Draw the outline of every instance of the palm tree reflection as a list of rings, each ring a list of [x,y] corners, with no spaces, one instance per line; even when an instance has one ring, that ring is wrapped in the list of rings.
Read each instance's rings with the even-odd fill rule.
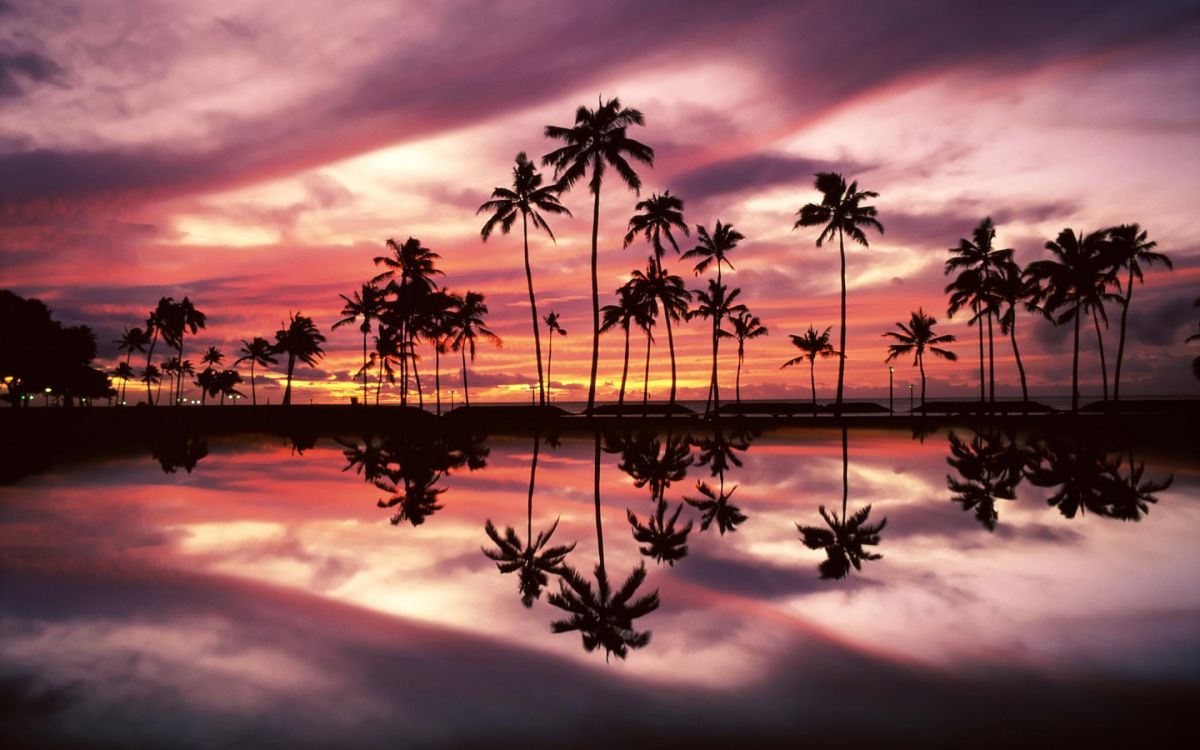
[[[974,509],[976,517],[989,532],[995,530],[998,517],[996,499],[1014,501],[1029,456],[1013,436],[1005,436],[995,432],[974,434],[968,443],[951,431],[949,438],[949,455],[945,461],[959,473],[957,477],[946,475],[947,485],[952,493],[951,500],[962,505],[964,511]]]
[[[716,488],[703,481],[696,482],[700,497],[684,497],[685,502],[701,511],[701,532],[706,531],[715,523],[720,534],[736,531],[738,525],[746,521],[747,517],[738,506],[731,504],[730,499],[739,486],[734,484],[727,492],[725,485],[725,473],[732,466],[742,467],[742,462],[737,453],[747,451],[755,434],[747,430],[735,430],[729,431],[717,430],[710,435],[693,439],[692,443],[699,448],[697,464],[709,467],[712,476],[719,480]]]
[[[489,518],[485,523],[485,532],[496,545],[496,550],[483,549],[485,556],[494,561],[502,574],[518,572],[518,588],[522,602],[526,608],[532,607],[533,601],[539,598],[542,590],[548,583],[550,575],[561,575],[565,570],[565,557],[575,548],[575,544],[547,547],[558,525],[557,519],[547,531],[541,532],[534,538],[532,530],[533,499],[539,450],[540,437],[536,432],[533,438],[533,453],[531,462],[527,509],[527,534],[528,546],[524,546],[512,527],[507,527],[502,536]]]
[[[1108,451],[1100,440],[1081,436],[1060,435],[1044,440],[1034,447],[1025,475],[1032,485],[1055,489],[1047,499],[1047,504],[1058,509],[1063,516],[1070,519],[1089,513],[1103,517],[1126,521],[1138,521],[1149,512],[1149,505],[1157,502],[1156,493],[1168,488],[1174,480],[1172,475],[1161,481],[1145,478],[1145,465],[1135,461],[1131,446],[1122,451]]]
[[[164,473],[175,473],[180,467],[190,474],[202,459],[208,455],[208,444],[206,439],[181,433],[168,432],[155,435],[150,438],[150,447],[153,458],[158,461]]]
[[[1159,481],[1144,479],[1145,463],[1135,463],[1132,447],[1126,453],[1128,460],[1128,476],[1122,476],[1119,463],[1109,470],[1107,515],[1112,518],[1127,521],[1138,521],[1149,512],[1149,505],[1157,503],[1155,493],[1168,489],[1173,481],[1173,475],[1169,475],[1165,480]]]
[[[880,544],[880,535],[887,522],[886,517],[876,525],[866,523],[872,508],[869,504],[851,516],[847,516],[848,494],[848,439],[847,428],[842,426],[842,463],[843,497],[841,519],[827,511],[824,505],[819,506],[819,513],[829,528],[811,527],[796,524],[804,546],[814,550],[823,549],[828,557],[817,566],[822,579],[842,579],[848,576],[851,566],[861,573],[862,561],[880,560],[882,555],[864,549]]]
[[[660,564],[664,562],[671,566],[686,556],[688,551],[687,542],[688,536],[693,527],[693,522],[689,519],[681,529],[677,529],[676,525],[683,507],[682,503],[676,506],[673,514],[667,519],[668,503],[664,500],[659,500],[655,513],[648,517],[644,525],[633,511],[627,509],[627,517],[633,531],[633,538],[640,544],[639,551],[645,556],[653,558]]]
[[[559,590],[548,597],[549,603],[565,612],[567,616],[551,623],[553,633],[579,631],[584,649],[589,652],[603,647],[607,659],[614,654],[621,659],[625,659],[630,649],[640,649],[649,643],[651,631],[636,631],[634,621],[656,610],[660,603],[657,590],[635,599],[635,594],[646,578],[646,567],[640,563],[615,592],[610,583],[605,563],[600,498],[600,468],[601,436],[596,432],[594,447],[594,499],[599,561],[595,569],[596,588],[572,567],[564,566],[561,576]]]

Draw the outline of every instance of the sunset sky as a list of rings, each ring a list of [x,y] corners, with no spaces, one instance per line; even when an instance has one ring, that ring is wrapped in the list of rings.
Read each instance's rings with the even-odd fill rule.
[[[873,191],[886,233],[849,252],[848,397],[887,395],[884,332],[921,305],[959,337],[960,362],[930,364],[930,396],[977,394],[974,328],[945,319],[945,251],[988,214],[997,222],[999,243],[1028,263],[1059,230],[1140,222],[1176,264],[1173,272],[1152,271],[1135,293],[1123,389],[1135,394],[1195,394],[1185,336],[1196,331],[1200,277],[1200,4],[1193,1],[1140,3],[782,2],[427,3],[224,0],[209,2],[0,0],[0,286],[47,301],[60,321],[94,326],[105,363],[116,361],[111,340],[126,326],[140,324],[160,295],[187,296],[209,316],[209,328],[187,344],[190,360],[211,343],[233,353],[240,339],[272,334],[290,310],[310,314],[329,339],[320,369],[303,371],[297,400],[347,398],[362,354],[356,327],[330,332],[341,300],[376,272],[370,261],[387,239],[414,236],[441,255],[447,288],[484,292],[504,348],[483,347],[471,375],[473,397],[525,401],[536,378],[519,234],[480,242],[477,206],[508,179],[518,150],[539,158],[556,146],[541,135],[545,124],[570,125],[576,106],[615,96],[646,114],[646,126],[631,134],[656,150],[655,166],[641,169],[645,195],[667,189],[685,200],[689,225],[732,222],[747,238],[734,253],[730,281],[772,333],[749,347],[742,395],[807,398],[808,373],[778,367],[795,353],[786,335],[837,324],[837,248],[815,248],[816,231],[791,229],[796,209],[817,198],[812,173],[836,169]],[[557,309],[570,336],[555,341],[553,381],[559,400],[583,399],[590,356],[589,196],[583,183],[563,196],[576,217],[552,221],[559,242],[530,238],[540,313]],[[636,195],[610,180],[602,193],[600,276],[602,305],[649,252],[644,244],[620,247]],[[1019,331],[1033,395],[1067,393],[1070,374],[1070,332],[1025,317]],[[699,321],[678,334],[682,398],[703,398],[708,375],[708,337]],[[613,333],[602,340],[600,396],[616,397],[622,341]],[[1020,393],[1007,341],[997,341],[999,391]],[[652,371],[652,397],[665,398],[670,372],[662,333]],[[1085,393],[1099,393],[1095,336],[1082,346]],[[818,395],[832,398],[837,366],[832,360],[817,364]],[[671,254],[665,262],[698,289],[690,268]],[[733,347],[727,347],[722,376],[732,397]],[[897,367],[898,395],[914,375],[905,361]],[[1105,343],[1115,355],[1116,326]]]

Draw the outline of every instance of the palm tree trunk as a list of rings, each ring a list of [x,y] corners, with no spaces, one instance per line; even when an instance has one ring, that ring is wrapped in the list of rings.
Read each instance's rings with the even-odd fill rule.
[[[650,369],[652,336],[649,329],[646,329],[647,340],[645,360],[643,399],[643,416],[648,415],[648,378]],[[670,414],[670,407],[667,412]]]
[[[593,329],[593,343],[588,398],[586,410],[587,415],[594,411],[598,365],[600,326],[600,319],[597,266],[598,262],[598,230],[600,203],[600,185],[598,180],[595,184],[592,233],[591,242],[591,273],[592,295]]]
[[[159,333],[156,326],[147,355],[147,369],[152,363],[153,353],[155,348]],[[147,405],[154,405],[152,393],[152,383],[147,379]]]
[[[844,527],[846,522],[848,501],[848,432],[847,427],[843,425],[842,430],[842,453],[843,465],[842,469],[843,491],[843,505],[842,522]]]
[[[256,406],[256,394],[255,371],[255,361],[252,357],[251,362],[251,375],[252,397],[252,406]],[[365,374],[365,367],[364,372]]]
[[[286,378],[286,385],[282,405],[287,406],[291,404],[292,382],[294,372],[295,358],[295,354],[289,354]]]
[[[155,405],[157,406],[161,399],[162,381],[161,376],[158,382],[158,386],[155,397]]]
[[[385,358],[384,355],[380,354],[378,370],[377,384],[375,396],[375,405],[378,406],[380,401],[382,383],[383,367]]]
[[[552,329],[548,329],[548,353],[545,383],[548,403],[552,403],[551,369],[552,363],[552,350],[555,333]]]
[[[923,363],[923,356],[919,354],[917,358],[919,367],[921,379],[921,404],[924,408],[926,401],[926,378]]]
[[[624,351],[622,377],[620,386],[618,403],[619,411],[623,409],[623,405],[625,393],[628,372],[629,358],[630,332],[630,327],[627,321],[624,330]]]
[[[1076,306],[1075,315],[1073,357],[1072,384],[1072,412],[1078,411],[1079,392],[1078,383],[1079,348],[1080,332],[1080,324],[1081,310]]]
[[[368,336],[369,330],[363,330],[363,364],[362,368],[363,406],[368,405],[367,365],[368,353],[367,349],[368,343]]]
[[[1092,315],[1097,337],[1102,376],[1103,394],[1103,401],[1108,402],[1108,384],[1105,354],[1101,330],[1099,324],[1097,311],[1093,308]]]
[[[835,405],[835,415],[840,417],[842,408],[844,384],[844,364],[846,356],[846,308],[847,304],[846,281],[846,262],[844,248],[844,237],[840,226],[838,233],[839,239],[840,267],[841,295],[839,359],[837,391]]]
[[[1121,371],[1125,346],[1127,317],[1131,301],[1134,283],[1133,269],[1131,262],[1127,283],[1127,292],[1123,304],[1120,326],[1119,342],[1116,360],[1113,387],[1113,402],[1119,402],[1119,388]]]
[[[414,350],[412,362],[413,375],[417,390],[419,407],[423,412],[423,388],[420,377],[415,351]]]
[[[459,349],[462,356],[462,378],[463,382],[465,403],[466,407],[470,408],[466,355],[466,347],[465,344]]]
[[[741,342],[739,342],[736,376],[735,381],[735,399],[738,406],[740,407],[741,403],[740,394],[740,374],[742,367],[744,356],[743,348]]]
[[[993,330],[992,325],[992,312],[990,306],[987,311],[988,335],[988,351],[989,373],[989,399],[993,404],[995,401],[994,353]]]
[[[524,261],[534,334],[539,390],[539,404],[545,406],[545,382],[543,377],[540,342],[540,328],[534,292],[529,254],[527,222],[527,214],[522,211],[522,216],[524,240]]]
[[[672,413],[676,401],[677,385],[677,370],[676,357],[673,340],[673,332],[671,322],[671,316],[667,311],[664,303],[663,311],[668,335],[668,339],[671,367],[671,386],[669,400],[668,414]]]
[[[600,432],[596,430],[594,441],[594,487],[595,517],[597,533],[599,566],[601,571],[601,575],[605,576],[605,568],[601,513],[600,484],[600,455],[601,449]]]
[[[529,486],[527,512],[527,547],[532,544],[532,515],[536,473],[539,452],[540,434],[535,430],[533,438],[533,454],[531,464],[530,482]]]
[[[717,333],[719,322],[719,318],[714,316],[713,336],[712,340],[713,348],[713,355],[711,381],[713,408],[714,416],[719,410],[718,374],[717,366],[719,339]]]
[[[975,323],[978,330],[979,346],[979,364],[980,386],[980,403],[986,402],[986,384],[985,365],[984,348],[983,325],[977,314],[975,318]]]
[[[1020,377],[1023,401],[1027,403],[1029,399],[1025,372],[1020,355],[1015,333],[1016,323],[1015,309],[1013,319],[1010,325],[1010,337]]]
[[[183,382],[183,374],[182,367],[176,376],[176,385],[174,398],[176,407],[180,405],[181,401]],[[183,346],[185,334],[181,331],[177,354],[177,360],[181,365],[183,361]]]
[[[435,340],[434,344],[435,352],[435,380],[436,402],[436,412],[439,417],[441,414],[440,387],[440,341]]]
[[[814,418],[817,414],[817,401],[815,389],[815,357],[810,358],[810,384],[812,399],[812,415]]]

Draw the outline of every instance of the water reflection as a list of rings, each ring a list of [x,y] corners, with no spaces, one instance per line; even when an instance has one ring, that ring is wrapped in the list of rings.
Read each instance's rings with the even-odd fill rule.
[[[948,437],[950,454],[945,461],[957,471],[957,477],[947,475],[947,485],[951,492],[951,500],[962,505],[964,512],[973,510],[978,521],[989,531],[994,531],[999,515],[996,505],[997,500],[1015,501],[1017,488],[1031,459],[1030,449],[1019,444],[1014,436],[996,431],[977,432],[967,441],[951,430]]]
[[[155,435],[149,439],[151,456],[158,461],[164,473],[174,473],[182,467],[189,475],[208,454],[208,441],[202,437],[176,432],[164,432]]]

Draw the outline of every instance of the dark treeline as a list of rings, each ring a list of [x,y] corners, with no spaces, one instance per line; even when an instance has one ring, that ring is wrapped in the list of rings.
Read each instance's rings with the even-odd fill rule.
[[[646,411],[656,326],[665,328],[671,375],[667,412],[675,409],[678,379],[674,332],[681,324],[702,320],[711,345],[705,413],[720,410],[722,339],[736,342],[735,403],[741,403],[741,376],[748,343],[768,334],[768,326],[749,309],[742,292],[725,277],[745,236],[729,222],[688,225],[684,200],[667,190],[636,201],[622,244],[648,246],[645,264],[633,268],[611,302],[602,306],[597,272],[602,187],[613,179],[638,195],[644,183],[637,169],[654,167],[655,150],[631,136],[644,122],[643,114],[612,99],[578,108],[571,126],[546,126],[544,136],[558,145],[540,159],[554,173],[548,180],[524,151],[516,155],[509,186],[496,187],[476,212],[488,216],[480,232],[483,242],[520,226],[533,344],[536,401],[544,407],[553,400],[552,366],[554,337],[567,335],[556,311],[539,312],[530,248],[530,231],[555,239],[549,218],[572,215],[560,199],[581,182],[592,197],[591,236],[592,343],[586,412],[595,413],[600,334],[615,330],[623,338],[623,362],[615,412],[624,412],[634,332],[645,342],[641,410]],[[965,316],[978,333],[980,403],[996,401],[995,338],[1008,337],[1024,402],[1029,403],[1028,375],[1020,351],[1018,324],[1022,314],[1072,327],[1072,410],[1079,408],[1081,338],[1094,330],[1104,402],[1119,402],[1131,302],[1146,267],[1172,264],[1138,224],[1122,224],[1087,233],[1067,228],[1044,244],[1049,256],[1019,266],[1011,248],[996,248],[996,226],[988,217],[948,252],[947,317]],[[115,398],[127,404],[130,380],[145,385],[144,404],[161,404],[165,385],[168,403],[193,403],[183,395],[188,378],[200,389],[200,403],[244,398],[238,364],[249,364],[252,403],[257,403],[256,369],[280,366],[284,374],[283,404],[290,404],[296,363],[314,366],[322,358],[325,339],[312,319],[294,312],[274,335],[245,339],[238,357],[226,368],[224,353],[210,346],[197,367],[185,355],[185,344],[207,325],[207,316],[185,298],[162,297],[141,326],[130,328],[115,342],[124,359],[110,372],[120,391],[114,394],[92,374],[90,385],[79,382],[83,372],[69,363],[53,363],[46,352],[73,351],[87,365],[95,354],[83,344],[54,346],[28,342],[44,337],[89,337],[85,328],[54,328],[46,312],[41,322],[23,323],[21,305],[5,301],[3,329],[27,343],[5,346],[5,378],[17,406],[48,386],[70,403],[76,398]],[[387,253],[373,259],[380,272],[342,299],[341,317],[332,327],[356,326],[362,340],[362,365],[354,376],[361,384],[361,403],[379,403],[385,384],[397,390],[401,406],[426,407],[420,363],[433,355],[433,410],[442,413],[442,354],[459,354],[463,399],[470,406],[469,369],[481,341],[501,344],[488,325],[485,295],[470,290],[460,295],[438,286],[440,256],[412,236],[402,243],[386,240]],[[814,414],[816,410],[816,359],[835,357],[839,370],[832,413],[843,412],[847,323],[847,242],[869,248],[870,234],[886,231],[874,202],[880,195],[835,172],[817,173],[814,184],[820,199],[800,207],[792,230],[817,230],[816,247],[836,242],[839,256],[840,308],[836,349],[831,340],[832,325],[789,336],[801,354],[782,366],[808,364]],[[938,320],[921,306],[887,333],[886,362],[911,356],[920,377],[922,406],[926,399],[926,357],[956,360],[955,336],[937,332]],[[666,263],[672,253],[688,263],[701,283],[692,290]],[[1115,353],[1109,361],[1110,313],[1118,313]],[[680,242],[694,237],[694,245],[685,251]],[[1200,378],[1200,357],[1192,367]]]

